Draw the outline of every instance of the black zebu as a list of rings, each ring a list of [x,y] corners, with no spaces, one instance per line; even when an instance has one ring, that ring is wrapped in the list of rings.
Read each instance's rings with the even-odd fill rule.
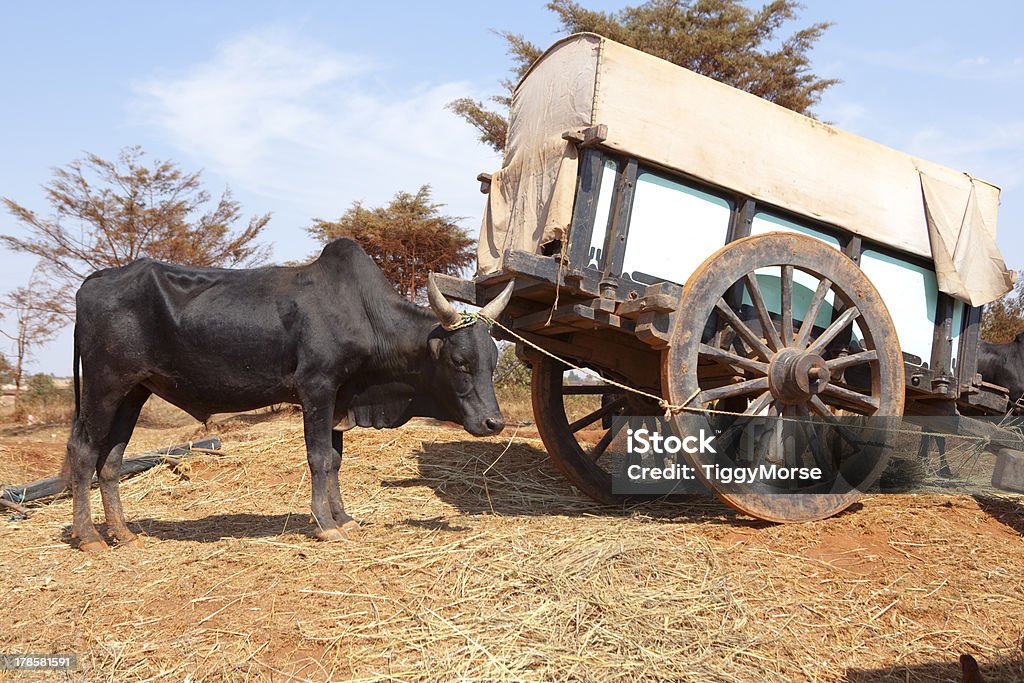
[[[146,260],[92,274],[78,291],[75,336],[75,375],[76,407],[65,468],[74,497],[73,537],[85,551],[107,548],[91,519],[88,493],[93,471],[98,474],[108,530],[121,545],[139,543],[126,526],[119,496],[118,477],[123,454],[145,400],[154,393],[202,421],[216,413],[242,411],[284,402],[302,405],[307,456],[312,476],[312,510],[321,539],[334,540],[356,524],[344,509],[338,481],[344,430],[354,426],[397,427],[416,415],[457,422],[475,436],[496,434],[505,426],[491,384],[498,353],[486,327],[457,312],[430,281],[428,292],[433,312],[413,305],[398,295],[366,253],[350,239],[329,243],[315,262],[302,266],[238,270],[186,267]],[[497,318],[511,295],[511,284],[480,313]]]
[[[1024,395],[1024,332],[1010,342],[1003,344],[999,344],[982,341],[979,346],[977,365],[977,372],[981,374],[984,380],[1007,388],[1009,395],[1009,407],[1012,412],[1020,412],[1017,403]]]

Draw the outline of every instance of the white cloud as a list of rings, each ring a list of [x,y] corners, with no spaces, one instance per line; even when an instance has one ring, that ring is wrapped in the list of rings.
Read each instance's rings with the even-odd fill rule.
[[[960,169],[995,182],[1005,190],[1019,188],[1023,179],[1019,161],[1024,155],[1024,121],[1011,121],[1006,123],[978,125],[968,135],[961,129],[953,131],[934,126],[918,130],[909,136],[905,149],[910,153]]]
[[[818,118],[846,131],[857,133],[862,123],[871,118],[871,112],[868,106],[860,102],[848,101],[834,101],[826,96],[826,102],[818,107]]]
[[[866,63],[885,68],[952,80],[1009,82],[1018,81],[1024,78],[1024,62],[1020,58],[995,60],[984,55],[962,56],[955,56],[956,48],[952,48],[941,41],[934,40],[897,50],[877,50],[853,53],[856,58]]]
[[[991,62],[990,58],[979,56],[977,57],[965,58],[960,60],[957,64],[967,67],[981,67],[989,65]]]
[[[237,188],[291,206],[300,222],[314,216],[332,218],[341,214],[355,199],[380,204],[399,190],[414,191],[422,184],[431,183],[436,201],[447,204],[447,213],[479,217],[484,203],[474,179],[477,172],[493,170],[501,162],[477,141],[473,130],[444,106],[454,98],[480,95],[469,82],[425,83],[408,87],[396,82],[400,74],[386,68],[372,57],[340,53],[322,45],[310,44],[291,32],[273,29],[251,33],[226,43],[208,60],[179,73],[158,75],[136,86],[139,110],[147,121],[163,129],[171,143]],[[473,232],[475,220],[464,223]]]

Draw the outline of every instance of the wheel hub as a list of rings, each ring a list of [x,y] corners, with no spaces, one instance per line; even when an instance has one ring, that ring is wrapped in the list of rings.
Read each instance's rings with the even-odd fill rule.
[[[822,393],[832,377],[824,359],[819,355],[796,349],[783,349],[773,357],[769,366],[769,388],[775,399],[784,404],[791,405],[805,402],[815,395]]]

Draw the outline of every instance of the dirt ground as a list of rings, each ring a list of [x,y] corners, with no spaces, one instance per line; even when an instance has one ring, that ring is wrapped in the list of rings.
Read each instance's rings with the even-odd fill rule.
[[[309,520],[309,483],[298,415],[288,412],[237,417],[213,428],[223,439],[222,455],[193,455],[184,472],[156,468],[121,484],[127,514],[146,547],[89,555],[69,547],[70,502],[65,499],[35,508],[26,520],[4,511],[0,517],[0,653],[78,653],[83,670],[72,674],[0,673],[0,680],[217,681],[273,680],[788,681],[958,681],[957,655],[973,653],[989,681],[1024,681],[1024,505],[1020,497],[921,495],[870,496],[841,515],[814,524],[772,525],[741,516],[710,498],[624,509],[603,508],[578,495],[552,467],[535,432],[509,430],[498,438],[476,439],[457,429],[422,422],[392,431],[357,430],[347,435],[341,485],[349,511],[364,523],[356,538],[332,544],[314,541]],[[0,428],[0,482],[23,483],[58,471],[67,428]],[[128,454],[207,435],[200,425],[138,429]],[[102,509],[94,491],[94,516]]]

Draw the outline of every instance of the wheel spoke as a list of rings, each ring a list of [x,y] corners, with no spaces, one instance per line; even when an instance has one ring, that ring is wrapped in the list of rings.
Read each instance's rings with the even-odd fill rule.
[[[770,391],[765,391],[752,402],[748,406],[744,413],[746,415],[757,415],[767,406],[769,406],[769,415],[774,410],[773,397]]]
[[[590,459],[595,462],[603,455],[621,428],[625,421],[620,421],[614,424],[601,438],[589,455]]]
[[[873,396],[859,393],[839,386],[834,384],[829,384],[825,386],[823,393],[828,396],[852,405],[857,409],[874,412],[878,409],[880,403],[879,399]]]
[[[840,435],[847,443],[858,448],[864,443],[859,439],[844,425],[840,421],[832,411],[822,400],[819,396],[816,395],[811,397],[809,402],[811,410],[823,418],[829,425],[837,430]]]
[[[822,353],[830,343],[861,314],[859,310],[855,305],[848,308],[833,322],[826,329],[806,350],[810,353]]]
[[[770,429],[766,429],[758,438],[754,445],[754,452],[753,467],[758,469],[764,462],[776,435],[776,429],[780,423],[777,420]],[[778,411],[773,404],[769,407],[768,416],[773,417],[778,416]]]
[[[815,395],[810,397],[809,402],[811,410],[831,423],[835,423],[837,421],[835,415],[827,404],[825,404],[819,396]]]
[[[834,373],[856,365],[877,360],[878,355],[876,350],[870,350],[839,357],[825,362],[829,370]]]
[[[783,404],[781,408],[780,415],[781,419],[776,422],[774,429],[777,443],[780,439],[779,438],[780,431],[782,437],[781,441],[783,466],[791,467],[799,467],[798,454],[795,447],[788,449],[785,437],[787,436],[785,427],[796,414],[792,405]]]
[[[755,273],[751,272],[745,276],[746,287],[749,293],[761,324],[762,332],[767,340],[767,344],[773,351],[777,351],[785,346],[778,333],[771,318],[765,302]]]
[[[748,358],[724,349],[719,348],[701,343],[699,349],[699,353],[720,362],[737,366],[761,375],[766,375],[768,370],[767,363]]]
[[[576,421],[569,425],[569,430],[574,433],[602,418],[616,411],[624,405],[626,401],[626,396],[621,396]]]
[[[802,349],[806,347],[816,319],[827,294],[833,283],[828,279],[824,278],[819,281],[819,284],[805,313],[796,341],[795,346]]]
[[[785,465],[794,468],[804,467],[806,461],[804,449],[799,448],[800,444],[798,439],[792,434],[793,430],[786,430],[786,423],[793,424],[793,418],[797,417],[796,405],[787,405],[783,410],[783,417],[789,419],[778,422],[777,432],[781,433],[780,446],[783,450],[782,456]],[[785,486],[789,489],[795,489],[800,485],[795,476],[785,479]],[[797,424],[798,428],[802,429],[803,424]]]
[[[827,480],[831,480],[834,469],[830,458],[823,449],[823,445],[820,440],[816,427],[810,420],[810,413],[807,404],[796,404],[795,411],[798,417],[802,418],[800,422],[801,428],[807,440],[814,459],[815,464],[821,466],[823,477]]]
[[[781,337],[784,345],[789,346],[793,341],[792,289],[793,283],[793,266],[784,264],[781,268]]]
[[[716,308],[726,319],[729,324],[746,343],[751,346],[764,361],[769,361],[773,353],[764,343],[737,315],[727,304],[723,299],[719,299]]]
[[[744,381],[707,390],[700,392],[696,399],[698,404],[706,404],[718,399],[724,398],[737,397],[757,392],[761,392],[768,389],[768,381],[767,377],[761,377],[756,379]]]

